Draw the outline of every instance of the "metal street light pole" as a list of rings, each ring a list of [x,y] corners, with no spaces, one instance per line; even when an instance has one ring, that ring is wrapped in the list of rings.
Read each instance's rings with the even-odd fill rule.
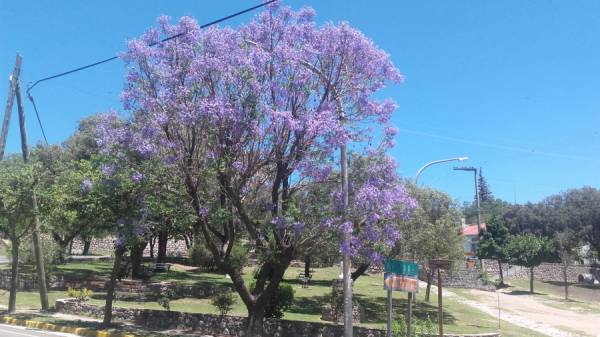
[[[480,206],[479,187],[478,189],[477,172],[478,172],[477,168],[473,167],[455,167],[452,169],[456,170],[467,171],[472,171],[474,174],[474,178],[475,194],[476,198],[477,214],[477,235],[479,239],[481,223]]]
[[[348,252],[343,252],[343,259],[342,263],[343,275],[343,293],[344,315],[344,337],[353,337],[353,312],[352,289],[352,282],[350,270],[351,268],[351,260]],[[343,199],[342,210],[342,221],[346,221],[347,212],[349,203],[348,165],[347,152],[347,145],[344,141],[340,146],[340,168]],[[329,78],[313,65],[305,60],[300,60],[299,63],[318,75],[321,80],[331,89],[332,96],[336,104],[337,110],[339,117],[340,123],[345,124],[345,115],[342,97]],[[349,247],[350,234],[345,231],[342,238],[344,243]],[[260,47],[258,43],[248,40],[244,40],[249,44],[255,47]]]
[[[458,157],[446,159],[432,161],[427,163],[419,169],[416,175],[415,179],[415,183],[417,186],[419,177],[424,170],[430,166],[436,164],[453,161],[464,161],[469,159],[468,157],[464,156],[462,157]]]

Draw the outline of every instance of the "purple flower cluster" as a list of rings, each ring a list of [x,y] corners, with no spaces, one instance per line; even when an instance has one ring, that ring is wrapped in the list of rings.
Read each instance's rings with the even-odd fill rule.
[[[96,133],[102,153],[110,154],[117,163],[124,153],[133,153],[143,159],[158,159],[173,169],[184,169],[194,172],[214,172],[215,168],[226,170],[238,192],[246,196],[264,195],[259,189],[269,189],[275,183],[274,172],[279,172],[290,183],[324,182],[331,178],[338,159],[336,150],[343,144],[371,136],[370,126],[386,127],[397,106],[392,100],[374,100],[373,95],[389,83],[399,83],[404,79],[386,53],[360,32],[345,23],[318,25],[314,22],[315,11],[309,8],[294,12],[288,7],[273,5],[253,20],[236,29],[213,27],[201,30],[195,20],[185,16],[176,24],[171,24],[168,17],[159,17],[157,27],[128,43],[128,51],[120,56],[128,65],[125,88],[122,94],[123,105],[131,117],[125,120],[113,112],[103,115]],[[337,216],[319,221],[323,230],[340,230],[352,238],[341,250],[375,257],[375,247],[393,245],[400,236],[392,224],[408,215],[414,204],[397,178],[395,163],[386,157],[359,168],[364,176],[353,174],[351,200],[345,221],[339,221],[341,194],[334,190],[333,212]],[[292,231],[300,236],[309,224],[278,214],[272,220],[273,229]],[[245,199],[264,212],[281,212],[267,202]],[[384,130],[385,148],[393,146],[396,129],[389,127]],[[163,37],[183,33],[179,38],[151,46]],[[139,182],[144,176],[137,172],[130,178]],[[108,176],[115,174],[106,167],[102,171]]]
[[[90,191],[93,185],[90,179],[89,178],[85,178],[82,182],[81,188],[82,192],[87,193]]]

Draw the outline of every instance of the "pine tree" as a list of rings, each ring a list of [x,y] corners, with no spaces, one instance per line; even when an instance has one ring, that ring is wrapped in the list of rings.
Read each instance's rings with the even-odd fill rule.
[[[483,176],[482,173],[482,169],[480,168],[479,170],[478,185],[480,202],[483,204],[484,203],[489,203],[493,201],[494,201],[494,197],[487,182]]]

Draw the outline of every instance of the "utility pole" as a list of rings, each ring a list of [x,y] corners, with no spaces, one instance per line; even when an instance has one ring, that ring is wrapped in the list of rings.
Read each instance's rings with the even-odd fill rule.
[[[2,160],[4,155],[6,141],[13,107],[14,98],[16,94],[18,80],[20,73],[21,57],[17,54],[15,65],[13,72],[9,79],[10,83],[9,87],[9,91],[7,99],[2,128],[0,138],[0,160]]]
[[[20,68],[22,57],[17,53],[14,72],[11,77],[11,81],[5,114],[3,122],[2,133],[0,136],[0,160],[4,153],[13,102],[16,96],[19,119],[23,162],[28,163],[29,159],[29,151],[27,141],[27,135],[25,123],[25,115],[20,88],[19,81]],[[40,240],[40,227],[38,211],[37,198],[35,191],[35,185],[37,185],[37,177],[34,177],[34,185],[31,192],[33,220],[33,229],[32,238],[36,263],[41,305],[41,309],[45,311],[49,309],[45,270],[41,245]]]
[[[352,284],[351,273],[350,275],[351,262],[349,252],[343,252],[343,283],[344,305],[344,337],[353,337],[353,317]],[[346,222],[346,215],[349,202],[349,190],[347,166],[348,166],[346,143],[344,141],[340,147],[340,155],[341,167],[343,200],[342,221]],[[341,123],[344,123],[345,116],[339,95],[338,97],[336,91],[336,99],[340,116]],[[348,248],[350,244],[350,233],[345,230],[343,240]]]
[[[477,177],[477,172],[478,172],[477,168],[473,167],[456,167],[452,168],[455,170],[466,171],[470,171],[474,173],[474,177],[475,195],[477,211],[477,233],[479,239],[481,225],[480,202],[479,189]]]

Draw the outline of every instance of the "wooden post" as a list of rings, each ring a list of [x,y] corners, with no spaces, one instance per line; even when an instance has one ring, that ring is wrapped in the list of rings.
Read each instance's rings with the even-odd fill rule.
[[[21,56],[18,53],[16,57],[15,65],[12,76],[10,76],[10,82],[8,96],[3,120],[2,129],[0,135],[0,160],[4,159],[3,158],[10,121],[12,113],[14,98],[16,93],[18,80],[20,73],[21,60],[22,60]]]
[[[387,332],[386,336],[388,337],[392,337],[392,290],[387,290]]]
[[[37,197],[35,191],[35,185],[37,185],[37,177],[34,177],[34,186],[32,186],[31,199],[32,197],[33,227],[32,238],[36,263],[39,287],[41,305],[41,309],[45,311],[49,309],[45,269],[44,264],[41,244],[40,243],[40,227],[38,210]],[[29,159],[29,152],[27,142],[27,135],[25,123],[25,114],[19,84],[17,78],[16,95],[19,119],[21,138],[22,154],[24,162],[27,163]]]
[[[412,305],[414,294],[415,293],[409,292],[408,293],[408,299],[407,326],[407,335],[408,337],[412,337]]]
[[[438,284],[438,321],[439,337],[443,337],[444,336],[443,329],[443,320],[442,299],[442,285],[441,268],[437,268]]]

